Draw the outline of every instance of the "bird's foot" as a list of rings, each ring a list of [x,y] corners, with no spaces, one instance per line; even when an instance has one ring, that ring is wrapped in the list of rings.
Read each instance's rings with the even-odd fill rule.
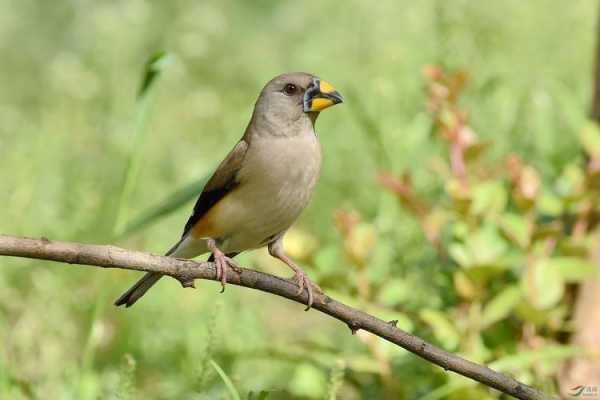
[[[302,294],[305,288],[306,288],[308,296],[307,306],[305,310],[306,312],[312,307],[314,298],[313,289],[319,293],[323,293],[322,289],[316,284],[312,282],[306,273],[302,269],[297,269],[293,278],[292,279],[298,286],[297,296]]]
[[[237,272],[241,271],[240,267],[229,257],[219,250],[215,250],[213,253],[216,270],[217,279],[221,282],[222,290],[221,288],[221,293],[224,292],[227,281],[227,273],[229,268],[230,268]]]

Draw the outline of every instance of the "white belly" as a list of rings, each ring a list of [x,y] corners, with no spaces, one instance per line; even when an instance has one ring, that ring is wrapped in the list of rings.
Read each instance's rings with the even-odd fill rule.
[[[239,173],[239,185],[219,207],[219,219],[223,221],[225,234],[223,237],[222,250],[226,252],[238,252],[263,246],[274,237],[288,229],[298,217],[309,201],[319,176],[321,161],[321,150],[316,135],[312,134],[299,137],[253,137],[244,161],[244,166]]]

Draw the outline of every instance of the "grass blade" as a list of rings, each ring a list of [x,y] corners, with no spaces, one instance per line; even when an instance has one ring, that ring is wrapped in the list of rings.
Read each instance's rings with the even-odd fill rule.
[[[209,360],[210,363],[224,382],[231,396],[234,400],[241,400],[240,396],[237,390],[234,386],[232,382],[226,374],[222,369],[213,359]]]
[[[210,175],[206,176],[183,187],[170,194],[168,197],[158,204],[150,208],[137,217],[130,221],[120,233],[120,237],[128,235],[140,230],[143,228],[156,222],[160,219],[172,213],[199,195]]]
[[[167,52],[163,51],[159,51],[150,57],[147,62],[145,66],[144,76],[142,82],[138,91],[138,101],[144,97],[149,94],[152,87],[156,80],[159,76],[162,71],[167,67],[171,60],[170,56]]]
[[[118,235],[122,233],[127,221],[127,215],[131,196],[140,170],[144,144],[147,130],[146,128],[150,113],[152,102],[152,89],[155,85],[157,79],[168,63],[170,59],[168,53],[162,51],[153,55],[146,63],[144,74],[140,88],[138,92],[138,100],[135,129],[132,148],[127,162],[127,166],[125,172],[125,177],[118,203],[114,229],[114,233]]]

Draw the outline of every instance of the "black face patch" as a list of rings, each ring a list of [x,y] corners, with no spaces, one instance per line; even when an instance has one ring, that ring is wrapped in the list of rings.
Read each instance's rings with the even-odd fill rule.
[[[304,110],[305,112],[311,109],[312,107],[312,100],[315,94],[320,93],[320,80],[318,79],[314,79],[308,87],[304,94],[303,100]]]

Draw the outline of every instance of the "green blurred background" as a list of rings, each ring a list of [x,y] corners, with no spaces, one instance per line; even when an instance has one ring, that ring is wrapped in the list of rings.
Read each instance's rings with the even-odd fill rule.
[[[161,254],[177,240],[195,199],[176,207],[174,193],[195,183],[211,171],[242,135],[260,88],[272,77],[286,71],[308,71],[330,81],[346,98],[346,103],[325,112],[316,124],[324,150],[323,172],[315,196],[286,242],[286,248],[330,295],[385,318],[399,320],[399,326],[471,359],[491,364],[547,391],[557,391],[556,375],[561,361],[578,350],[564,344],[572,306],[567,283],[579,279],[564,277],[554,298],[538,300],[527,289],[526,257],[539,251],[534,239],[513,243],[498,224],[487,225],[489,195],[507,200],[494,209],[517,225],[548,214],[557,222],[575,203],[560,193],[562,179],[584,176],[579,135],[585,125],[591,97],[597,1],[526,1],[483,2],[465,1],[252,1],[70,1],[0,0],[0,233],[110,244]],[[2,258],[0,272],[0,399],[236,399],[322,399],[374,399],[499,398],[498,394],[433,366],[400,349],[361,333],[352,337],[345,326],[314,311],[303,313],[301,305],[230,285],[222,296],[217,283],[199,282],[196,290],[182,290],[174,280],[164,280],[133,309],[116,309],[111,302],[140,275],[132,272],[66,266],[44,262]],[[435,166],[448,161],[448,148],[428,107],[428,81],[422,69],[435,64],[448,71],[465,71],[469,78],[458,105],[468,111],[470,126],[489,147],[473,167],[473,182],[485,185],[479,210],[465,211],[448,188],[453,176],[444,177]],[[413,190],[430,205],[440,205],[446,232],[436,245],[427,239],[418,217],[376,180],[386,170],[397,176],[410,169]],[[510,199],[510,179],[489,175],[509,153],[517,153],[542,181],[545,209],[521,209]],[[136,99],[146,61],[160,49],[171,54],[145,103]],[[239,256],[240,264],[288,277],[288,269],[261,250]],[[483,241],[481,257],[507,259],[501,266],[466,262],[459,247],[471,233]],[[588,263],[588,251],[572,253],[559,246],[554,254]],[[159,203],[176,208],[163,218],[147,217]],[[120,236],[119,229],[143,218],[143,228]],[[485,308],[496,298],[495,309]]]

